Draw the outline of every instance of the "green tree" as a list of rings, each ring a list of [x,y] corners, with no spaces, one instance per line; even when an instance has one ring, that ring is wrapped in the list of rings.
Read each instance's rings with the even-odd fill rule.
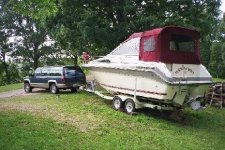
[[[220,0],[197,0],[189,1],[191,0],[179,1],[168,1],[164,0],[158,1],[120,0],[96,0],[90,1],[68,0],[63,0],[58,6],[58,12],[56,16],[47,20],[47,26],[57,32],[54,37],[63,37],[63,39],[57,38],[60,42],[65,40],[70,43],[73,49],[79,52],[79,50],[90,50],[95,54],[103,54],[107,53],[125,39],[133,32],[148,30],[157,27],[168,25],[179,25],[199,30],[203,36],[202,45],[204,46],[208,43],[210,34],[211,34],[213,26],[216,23],[219,12]],[[204,61],[207,66],[208,61],[204,60]],[[207,51],[209,53],[208,48]]]
[[[57,6],[58,0],[9,0],[13,7],[13,10],[20,14],[22,14],[31,18],[34,20],[46,20],[46,18],[55,14],[56,14],[57,10],[58,10]]]
[[[225,13],[223,17],[217,27],[215,31],[215,38],[211,46],[211,52],[210,63],[209,65],[210,71],[214,77],[220,77],[225,78],[225,44]]]
[[[10,47],[9,38],[14,35],[13,25],[14,23],[15,16],[11,11],[7,9],[8,1],[6,0],[1,0],[0,3],[0,60],[2,63],[4,67],[4,70],[7,82],[8,84],[10,81],[10,79],[8,67],[6,60],[6,54],[13,50]]]
[[[21,36],[22,38],[22,44],[19,46],[17,48],[12,55],[15,59],[16,58],[20,57],[20,60],[25,61],[32,63],[33,63],[33,68],[36,69],[39,65],[39,61],[41,57],[44,57],[49,55],[55,52],[54,45],[55,44],[51,42],[47,32],[45,28],[44,28],[40,25],[32,20],[31,18],[27,17],[21,17],[21,22],[17,24],[17,35]]]
[[[22,0],[17,3],[23,3],[22,7],[19,5],[15,7],[18,12],[26,15],[30,14],[33,19],[41,20],[43,24],[45,24],[51,34],[61,45],[65,49],[70,51],[74,55],[83,51],[88,51],[95,55],[103,55],[109,52],[132,33],[151,29],[157,27],[161,27],[167,25],[178,25],[199,30],[202,36],[202,57],[204,65],[208,65],[210,51],[208,48],[212,39],[211,35],[219,14],[220,0],[184,0],[180,1],[162,0],[117,0],[94,0],[90,1],[78,0],[60,0],[56,1],[44,0],[40,0],[47,5],[44,7],[38,2],[34,0]],[[47,14],[39,12],[39,10],[49,8],[50,8]],[[38,12],[36,16],[35,10]]]

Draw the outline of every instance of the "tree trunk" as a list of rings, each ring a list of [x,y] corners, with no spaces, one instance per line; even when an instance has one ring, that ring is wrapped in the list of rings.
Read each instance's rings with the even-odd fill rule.
[[[73,62],[74,60],[74,65],[77,66],[78,62],[78,56],[76,55],[74,55]]]
[[[7,84],[10,83],[10,77],[9,76],[7,64],[5,58],[5,53],[3,53],[2,57],[3,55],[3,61],[4,69],[6,76],[6,80]]]
[[[34,59],[34,64],[33,65],[35,71],[36,67],[37,69],[39,64],[38,61],[39,60],[38,57],[35,56]]]
[[[33,57],[34,65],[33,63],[34,71],[37,67],[38,69],[39,63],[38,63],[40,56],[38,52],[38,44],[36,43],[34,43],[34,52]]]

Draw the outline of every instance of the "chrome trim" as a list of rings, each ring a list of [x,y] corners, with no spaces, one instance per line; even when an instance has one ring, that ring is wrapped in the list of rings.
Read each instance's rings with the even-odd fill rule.
[[[27,81],[30,83],[30,79],[24,79],[24,82]]]
[[[50,81],[51,82],[52,82],[56,84],[57,86],[57,81],[55,80],[48,80],[48,85]]]
[[[48,88],[49,87],[47,83],[30,83],[31,87],[42,88]]]

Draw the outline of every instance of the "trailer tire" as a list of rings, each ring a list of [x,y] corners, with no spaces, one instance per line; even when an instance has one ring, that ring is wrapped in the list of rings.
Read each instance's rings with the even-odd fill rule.
[[[125,102],[125,104],[124,108],[127,114],[133,114],[135,111],[135,104],[133,100],[129,98],[129,100],[128,98]]]
[[[121,110],[119,109],[123,108],[123,103],[121,99],[122,98],[120,98],[116,96],[116,97],[113,98],[112,107],[114,110]]]

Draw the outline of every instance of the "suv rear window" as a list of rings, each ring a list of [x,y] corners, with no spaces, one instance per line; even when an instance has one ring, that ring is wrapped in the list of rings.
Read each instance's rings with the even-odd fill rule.
[[[83,72],[80,67],[64,67],[64,72],[66,76],[75,76],[76,72],[83,73]]]

